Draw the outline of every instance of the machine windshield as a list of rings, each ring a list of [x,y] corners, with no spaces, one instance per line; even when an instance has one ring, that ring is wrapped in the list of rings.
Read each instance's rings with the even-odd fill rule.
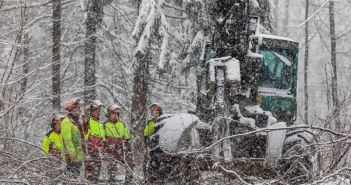
[[[266,87],[284,89],[291,89],[292,85],[293,85],[296,71],[297,59],[296,55],[297,53],[290,49],[274,48],[266,48],[264,47],[260,49],[259,54],[263,55],[264,63],[263,75],[261,80],[260,87]]]

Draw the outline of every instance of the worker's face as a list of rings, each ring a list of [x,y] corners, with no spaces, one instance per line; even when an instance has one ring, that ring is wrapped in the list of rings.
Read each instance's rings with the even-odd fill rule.
[[[78,104],[73,108],[72,113],[74,116],[79,116],[81,111],[80,108],[80,104]]]
[[[62,119],[55,119],[53,122],[54,127],[52,128],[57,132],[61,131],[60,130],[60,126]]]
[[[87,114],[83,114],[85,115],[82,115],[82,119],[83,123],[87,123],[89,116]]]
[[[156,110],[152,110],[151,114],[152,114],[153,119],[157,119],[160,115],[160,112]]]
[[[97,119],[99,118],[100,113],[100,109],[95,109],[93,110],[92,111],[92,116]]]
[[[118,112],[114,111],[110,111],[109,113],[109,117],[111,121],[115,122],[118,118]]]

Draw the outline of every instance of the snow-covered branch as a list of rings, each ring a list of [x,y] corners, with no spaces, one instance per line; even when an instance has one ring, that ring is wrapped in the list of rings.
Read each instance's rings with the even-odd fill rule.
[[[332,173],[322,177],[322,178],[318,180],[313,182],[312,184],[315,185],[320,184],[324,182],[327,182],[329,179],[334,178],[337,176],[342,174],[342,172],[351,172],[351,168],[347,167],[342,167],[344,168],[341,168]]]
[[[295,27],[300,27],[304,25],[305,23],[309,21],[315,16],[322,10],[324,6],[327,6],[325,5],[331,1],[332,0],[327,0],[318,8],[320,9],[318,9],[309,17],[300,24]]]
[[[297,126],[272,128],[268,128],[256,129],[256,130],[243,133],[239,134],[232,135],[225,137],[222,138],[213,143],[209,146],[199,150],[183,151],[179,152],[180,154],[199,153],[208,151],[213,150],[211,149],[225,140],[234,138],[246,136],[263,132],[269,132],[279,130],[286,130],[305,129],[324,131],[333,134],[333,135],[341,137],[340,139],[332,140],[334,141],[326,142],[314,143],[314,145],[323,145],[334,144],[342,141],[346,141],[350,139],[351,138],[351,134],[346,134],[335,132],[329,129],[320,127],[313,126],[309,126],[305,125],[307,126]]]
[[[10,5],[12,6],[8,6],[1,8],[0,6],[0,12],[5,12],[14,10],[23,8],[20,6],[22,5]],[[48,5],[52,3],[52,0],[47,1],[42,3],[32,3],[28,6],[26,7],[29,8],[34,8]],[[75,0],[63,0],[62,3],[62,5],[73,2],[77,1]]]
[[[145,50],[149,49],[150,42],[154,32],[158,30],[161,36],[162,36],[162,40],[161,51],[158,65],[160,69],[164,68],[167,52],[167,47],[169,42],[169,38],[167,33],[169,26],[166,17],[163,12],[161,8],[164,2],[163,0],[157,2],[154,0],[149,1],[143,0],[141,4],[139,14],[134,30],[132,34],[137,40],[137,45],[135,53],[145,54]],[[159,20],[161,26],[157,29],[156,24]]]
[[[217,168],[225,172],[226,173],[234,175],[242,184],[247,185],[252,185],[252,183],[249,183],[244,180],[238,173],[232,170],[225,169],[224,167],[217,162],[217,163],[214,164],[213,167],[215,169]]]

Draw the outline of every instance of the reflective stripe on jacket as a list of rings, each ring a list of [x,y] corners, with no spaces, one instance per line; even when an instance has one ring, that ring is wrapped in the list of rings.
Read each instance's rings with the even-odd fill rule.
[[[70,119],[66,117],[61,123],[60,128],[61,126],[61,133],[63,141],[63,150],[66,155],[68,153],[71,158],[75,161],[79,161],[83,160],[83,153],[81,141],[80,132],[78,127],[72,123]]]
[[[121,120],[116,121],[118,122],[112,123],[111,121],[107,121],[105,124],[105,129],[106,137],[119,138],[123,138],[127,140],[131,139],[130,138],[129,130],[128,129],[125,125]]]

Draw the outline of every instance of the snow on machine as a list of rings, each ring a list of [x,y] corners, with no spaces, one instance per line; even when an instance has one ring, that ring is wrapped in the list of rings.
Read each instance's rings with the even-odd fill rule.
[[[213,164],[221,164],[224,168],[238,173],[245,177],[250,176],[260,176],[264,178],[276,178],[286,183],[297,184],[308,181],[312,168],[312,161],[311,163],[313,134],[308,130],[299,128],[295,123],[297,110],[296,101],[297,88],[298,42],[284,37],[263,34],[258,30],[261,26],[257,17],[249,17],[247,11],[234,11],[230,9],[220,21],[210,40],[204,46],[197,78],[198,96],[196,114],[182,114],[166,115],[156,126],[155,132],[151,137],[154,152],[157,165],[149,164],[149,178],[156,176],[160,179],[166,179],[179,178],[183,183],[200,176],[198,170],[212,170]],[[239,2],[244,6],[244,1]],[[245,17],[238,20],[237,17]]]

